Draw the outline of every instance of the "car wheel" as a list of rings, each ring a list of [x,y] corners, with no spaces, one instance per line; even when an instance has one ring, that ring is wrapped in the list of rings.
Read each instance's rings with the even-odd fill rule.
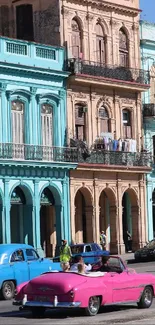
[[[96,296],[93,296],[89,298],[88,306],[89,307],[85,308],[85,315],[88,316],[94,316],[98,313],[100,306],[100,298]]]
[[[4,283],[3,281],[2,290],[1,288],[3,298],[6,300],[9,300],[13,298],[15,293],[15,285],[13,281],[5,281]]]
[[[142,294],[140,301],[138,303],[138,307],[141,308],[148,308],[152,305],[153,297],[153,291],[151,287],[149,286],[145,287],[145,288]]]
[[[35,318],[39,318],[44,317],[45,312],[45,308],[43,307],[39,308],[41,307],[33,307],[30,309],[32,313],[32,316]]]

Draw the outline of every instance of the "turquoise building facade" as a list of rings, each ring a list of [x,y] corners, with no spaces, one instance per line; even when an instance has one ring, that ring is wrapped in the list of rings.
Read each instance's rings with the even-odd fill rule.
[[[70,243],[70,210],[69,187],[69,170],[76,168],[77,153],[73,148],[66,148],[66,82],[68,75],[64,68],[64,48],[59,48],[6,38],[1,37],[0,40],[0,243],[20,242],[31,244],[36,248],[41,255],[53,256],[56,248],[61,243],[61,239],[66,238]]]
[[[145,21],[140,21],[140,36],[141,52],[141,56],[142,68],[148,71],[148,73],[150,76],[150,89],[143,94],[143,115],[144,137],[144,145],[146,150],[152,153],[153,159],[153,164],[151,173],[146,175],[147,205],[148,229],[148,239],[150,240],[155,237],[155,25]]]

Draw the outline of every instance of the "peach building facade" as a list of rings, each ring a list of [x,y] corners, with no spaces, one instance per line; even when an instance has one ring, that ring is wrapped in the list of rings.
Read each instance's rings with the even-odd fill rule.
[[[147,73],[140,69],[139,26],[139,0],[113,0],[109,1],[93,0],[43,0],[31,0],[14,2],[0,1],[1,8],[7,12],[9,24],[3,20],[1,26],[1,34],[7,36],[48,44],[65,46],[67,51],[66,67],[70,73],[68,80],[67,109],[67,144],[79,147],[78,168],[70,173],[71,234],[72,242],[95,241],[99,243],[100,231],[105,230],[107,237],[107,247],[114,253],[124,253],[126,238],[125,234],[127,230],[131,231],[133,251],[143,245],[147,239],[147,226],[145,176],[150,171],[149,156],[143,150],[141,93],[149,89],[149,82]],[[30,28],[28,28],[25,14],[27,13]]]

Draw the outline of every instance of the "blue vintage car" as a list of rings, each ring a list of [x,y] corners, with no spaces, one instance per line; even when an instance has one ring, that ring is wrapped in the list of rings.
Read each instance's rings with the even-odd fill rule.
[[[81,255],[83,258],[85,263],[90,264],[94,264],[98,262],[101,256],[111,255],[109,254],[111,253],[107,250],[102,250],[100,246],[96,243],[81,243],[83,244],[78,244],[70,245],[71,250],[73,259],[76,255]],[[60,261],[60,257],[58,256],[54,258],[53,259],[54,262],[58,262]]]
[[[0,288],[3,298],[7,300],[11,299],[14,295],[15,289],[18,284],[28,281],[44,272],[55,270],[61,270],[60,263],[54,263],[50,259],[44,258],[40,258],[37,252],[32,246],[24,244],[0,244]]]

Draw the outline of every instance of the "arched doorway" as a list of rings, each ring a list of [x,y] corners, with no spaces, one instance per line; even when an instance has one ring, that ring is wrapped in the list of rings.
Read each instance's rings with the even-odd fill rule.
[[[117,241],[116,222],[116,199],[114,195],[114,194],[110,188],[106,188],[101,192],[99,200],[99,206],[100,210],[99,217],[99,227],[100,233],[103,229],[104,230],[106,235],[107,240],[106,241],[106,248],[110,250],[111,253],[117,253]]]
[[[153,225],[153,236],[155,239],[155,189],[152,194],[152,213],[153,221],[152,219]]]
[[[32,214],[32,201],[30,193],[28,193],[28,190],[24,187],[18,186],[12,191],[11,196],[11,208],[10,215],[11,237],[11,243],[26,243],[32,245],[33,245],[33,235]]]
[[[44,252],[46,257],[51,257],[54,255],[55,251],[54,252],[57,240],[56,237],[56,222],[55,203],[55,199],[53,194],[51,190],[47,187],[42,191],[40,199],[40,221],[41,241],[41,245],[42,249]]]
[[[93,240],[93,211],[92,198],[90,193],[88,189],[84,188],[80,188],[77,192],[75,198],[75,243],[92,242]]]
[[[132,189],[128,189],[123,195],[122,200],[122,221],[123,239],[124,243],[126,246],[127,237],[126,232],[129,231],[132,237],[132,249],[133,251],[139,247],[139,231],[138,226],[139,214],[138,201],[136,193]]]

